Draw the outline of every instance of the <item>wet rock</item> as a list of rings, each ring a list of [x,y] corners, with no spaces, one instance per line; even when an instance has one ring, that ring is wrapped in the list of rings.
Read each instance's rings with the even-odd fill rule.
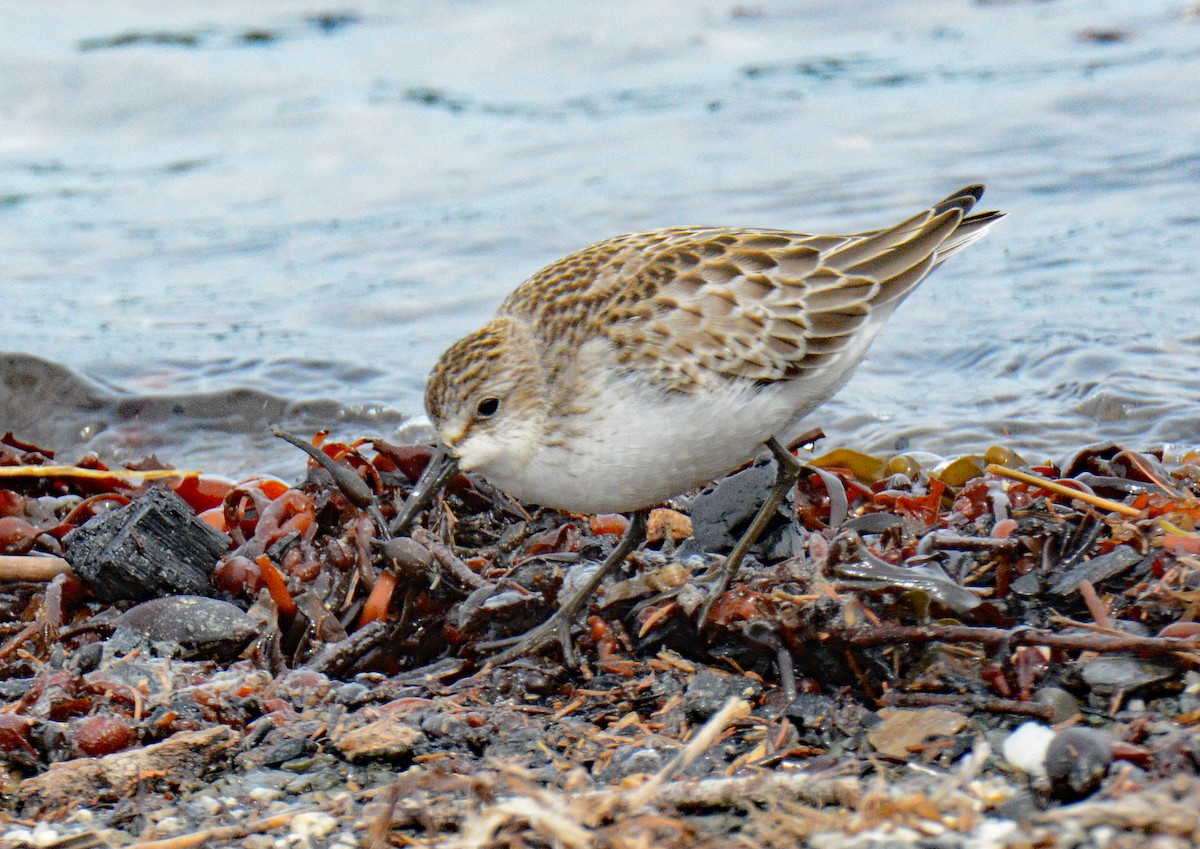
[[[1066,721],[1080,712],[1081,706],[1078,700],[1068,692],[1058,687],[1041,687],[1034,692],[1033,701],[1051,707],[1052,711],[1048,721],[1052,724],[1058,724]]]
[[[721,709],[728,700],[733,697],[754,701],[761,693],[763,688],[761,683],[746,676],[739,676],[719,673],[709,668],[704,668],[699,671],[686,688],[683,703],[684,711],[690,720],[700,722],[704,721]]]
[[[266,742],[238,758],[239,765],[245,768],[252,766],[265,767],[276,767],[299,758],[311,755],[318,750],[317,744],[311,740],[301,737],[292,737],[276,742]]]
[[[726,551],[734,546],[745,528],[769,494],[775,479],[776,473],[774,463],[763,461],[704,489],[691,500],[690,508],[693,530],[693,541],[680,548],[682,553],[690,553],[694,545],[696,551]]]
[[[115,618],[116,629],[109,643],[110,648],[126,652],[145,640],[167,649],[162,653],[185,658],[210,658],[226,660],[236,657],[258,633],[258,624],[239,608],[230,603],[214,599],[194,596],[173,596],[144,602]]]
[[[1061,801],[1074,801],[1088,796],[1098,788],[1106,775],[1113,759],[1112,750],[1113,739],[1108,735],[1098,730],[1086,728],[1069,728],[1058,734],[1047,748],[1045,765],[1052,795]]]
[[[1040,577],[1033,571],[1019,577],[1010,584],[1010,590],[1017,595],[1028,597],[1035,596],[1042,591],[1042,583]]]
[[[1109,656],[1095,659],[1084,665],[1081,674],[1083,679],[1095,694],[1104,697],[1110,696],[1119,690],[1128,693],[1171,678],[1177,675],[1176,667],[1166,663],[1135,657]]]

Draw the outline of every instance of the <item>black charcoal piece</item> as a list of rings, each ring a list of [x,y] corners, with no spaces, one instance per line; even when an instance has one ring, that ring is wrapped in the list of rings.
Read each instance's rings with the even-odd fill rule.
[[[143,600],[178,594],[213,595],[209,577],[217,561],[230,545],[230,538],[201,521],[183,499],[170,490],[154,488],[126,506],[96,516],[64,538],[65,556],[80,579],[98,600],[110,602],[126,599]]]

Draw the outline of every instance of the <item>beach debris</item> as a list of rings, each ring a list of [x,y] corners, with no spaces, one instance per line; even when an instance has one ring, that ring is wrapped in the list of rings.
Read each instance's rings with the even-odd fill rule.
[[[701,631],[693,617],[705,594],[694,585],[737,537],[737,504],[684,500],[653,512],[657,532],[600,586],[572,635],[577,668],[562,662],[555,644],[492,666],[479,646],[542,621],[575,583],[587,580],[628,524],[628,517],[567,515],[518,504],[471,475],[460,475],[398,535],[394,519],[433,449],[368,440],[345,443],[317,435],[306,475],[294,484],[261,475],[238,481],[189,472],[137,478],[88,458],[64,466],[33,445],[0,441],[0,469],[42,469],[0,477],[0,509],[16,566],[0,575],[0,784],[13,825],[0,827],[0,841],[51,837],[91,829],[111,844],[176,837],[191,845],[261,834],[280,839],[349,829],[410,843],[429,831],[501,842],[591,840],[592,844],[686,846],[699,834],[736,825],[739,838],[766,845],[815,843],[834,847],[871,830],[958,848],[989,834],[1039,846],[1070,821],[1194,843],[1200,786],[1200,456],[1163,457],[1112,445],[1088,446],[1060,465],[1031,464],[1002,448],[945,463],[917,454],[884,457],[832,451],[812,460]],[[160,500],[213,544],[200,588],[131,605],[88,590],[73,564],[76,535]],[[228,815],[264,803],[279,813],[255,818]],[[138,815],[119,801],[137,785]],[[70,818],[81,803],[91,812],[88,826]]]
[[[129,504],[95,516],[63,538],[66,559],[92,595],[101,601],[144,600],[174,594],[208,595],[213,592],[209,577],[218,559],[230,546],[229,538],[202,521],[181,497],[168,489],[152,488]]]

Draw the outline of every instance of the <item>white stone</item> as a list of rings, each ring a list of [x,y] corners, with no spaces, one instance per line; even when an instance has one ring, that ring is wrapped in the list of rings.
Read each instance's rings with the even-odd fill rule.
[[[1039,723],[1030,721],[1022,724],[1005,739],[1002,745],[1002,752],[1006,761],[1013,766],[1036,778],[1046,777],[1045,763],[1047,750],[1056,733],[1053,728]]]

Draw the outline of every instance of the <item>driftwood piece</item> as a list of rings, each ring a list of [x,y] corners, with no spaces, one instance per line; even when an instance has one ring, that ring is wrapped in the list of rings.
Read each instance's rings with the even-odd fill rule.
[[[0,555],[0,582],[31,581],[49,581],[57,575],[70,571],[69,563],[62,558],[50,555],[25,554],[27,555]]]
[[[170,595],[213,595],[209,577],[218,559],[229,547],[231,539],[201,521],[183,499],[172,491],[155,488],[128,505],[97,516],[64,538],[65,555],[75,572],[97,599],[110,602],[124,599],[145,600]]]
[[[237,743],[239,735],[227,726],[215,726],[204,730],[179,732],[159,743],[98,758],[80,758],[52,764],[46,772],[21,783],[17,792],[18,803],[25,812],[31,813],[39,809],[56,809],[69,806],[94,804],[103,799],[124,798],[134,794],[142,783],[167,784],[175,788],[208,770],[218,758]]]

